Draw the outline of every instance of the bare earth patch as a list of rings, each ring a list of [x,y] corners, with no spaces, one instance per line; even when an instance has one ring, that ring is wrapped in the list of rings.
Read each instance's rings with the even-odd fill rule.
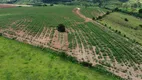
[[[23,5],[19,4],[21,5],[17,4],[0,4],[0,8],[13,8],[18,6],[25,7],[32,7],[32,5]]]
[[[17,7],[11,4],[0,4],[0,8],[10,8]]]

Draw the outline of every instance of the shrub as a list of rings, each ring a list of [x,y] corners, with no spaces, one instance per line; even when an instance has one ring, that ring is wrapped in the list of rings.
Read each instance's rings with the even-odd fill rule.
[[[127,18],[123,19],[128,22],[128,19]]]
[[[92,20],[95,20],[95,17],[93,17]]]
[[[126,37],[126,35],[123,36]]]
[[[120,33],[122,32],[118,31],[119,34],[122,34]]]
[[[138,30],[138,27],[135,27],[134,30]]]
[[[112,11],[119,11],[118,7],[117,7]]]
[[[17,38],[18,37],[13,37],[12,40],[16,40]]]
[[[96,49],[96,54],[99,54],[99,50],[97,46]]]
[[[21,7],[23,6],[19,6],[17,7]]]
[[[50,3],[50,6],[54,6],[53,2],[51,5]]]
[[[60,32],[65,32],[65,26],[63,24],[59,24],[57,27],[57,30]]]
[[[2,36],[2,33],[0,33],[0,36]]]
[[[118,31],[119,30],[115,30],[116,34]]]
[[[132,42],[135,43],[136,41],[137,40],[133,39]]]
[[[92,64],[87,62],[82,62],[81,64],[84,66],[88,67],[92,67]]]
[[[142,28],[142,24],[138,25]]]
[[[142,14],[142,9],[139,9],[139,13]]]
[[[107,10],[106,15],[109,15],[111,13],[108,11]]]
[[[98,16],[97,20],[102,19],[102,16]]]
[[[43,6],[47,6],[47,4],[43,4]]]

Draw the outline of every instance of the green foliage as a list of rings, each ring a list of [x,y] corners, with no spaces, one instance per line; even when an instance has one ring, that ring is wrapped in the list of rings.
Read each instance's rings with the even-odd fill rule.
[[[142,14],[142,9],[139,9],[139,13]]]
[[[5,39],[7,38],[0,37],[0,58],[0,62],[1,66],[0,71],[1,80],[6,80],[11,79],[9,80],[22,79],[26,79],[24,80],[31,79],[35,79],[33,80],[40,79],[50,79],[61,80],[65,79],[66,80],[70,78],[70,80],[84,80],[82,79],[93,80],[94,78],[97,80],[119,80],[118,78],[111,75],[107,75],[102,72],[103,71],[96,68],[87,68],[75,63],[68,61],[70,60],[66,60],[62,57],[59,57],[59,56],[55,54],[59,53],[48,49],[46,50],[41,51],[40,49],[32,46],[17,42],[13,40]],[[5,50],[3,49],[4,47],[5,49]]]
[[[129,21],[127,18],[123,19],[127,22]]]
[[[133,16],[118,12],[114,12],[110,14],[102,19],[102,21],[99,21],[103,23],[103,24],[107,24],[108,27],[111,27],[111,29],[114,29],[117,34],[119,30],[120,32],[121,30],[121,34],[124,35],[125,34],[128,38],[133,39],[134,39],[140,43],[142,43],[141,38],[142,40],[142,36],[138,35],[141,34],[142,30],[140,26],[141,22],[141,20]],[[124,19],[127,18],[126,20]]]
[[[50,3],[50,6],[54,6],[53,2],[51,5]]]
[[[0,36],[2,36],[2,33],[0,33]]]
[[[65,26],[66,25],[60,24],[57,26],[57,30],[60,32],[65,32],[66,31]]]
[[[95,20],[95,17],[93,17],[92,20]]]

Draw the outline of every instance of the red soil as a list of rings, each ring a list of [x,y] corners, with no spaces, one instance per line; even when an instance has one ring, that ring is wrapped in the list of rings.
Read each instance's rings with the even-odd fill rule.
[[[11,4],[0,4],[0,8],[10,8],[17,7]]]

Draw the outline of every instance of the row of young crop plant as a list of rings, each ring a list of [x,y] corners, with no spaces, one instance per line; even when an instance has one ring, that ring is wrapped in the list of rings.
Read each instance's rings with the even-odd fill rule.
[[[105,14],[108,10],[99,8],[82,8],[81,11],[81,13],[90,18],[94,18],[92,17],[96,18]]]
[[[97,45],[102,48],[101,51],[103,52],[104,50],[106,50],[107,48],[106,49],[103,49],[103,47],[105,47],[106,45],[102,45],[107,43],[108,44],[109,43],[109,45],[106,46],[108,46],[111,47],[112,50],[113,50],[113,53],[115,56],[118,56],[118,57],[116,57],[118,59],[118,61],[121,61],[121,60],[125,59],[126,56],[128,55],[128,57],[127,57],[128,59],[127,60],[131,60],[131,59],[136,61],[135,59],[133,59],[133,56],[131,56],[131,53],[129,51],[132,51],[129,49],[127,50],[127,48],[126,49],[122,47],[126,47],[124,43],[122,43],[122,41],[116,42],[116,40],[113,40],[111,38],[108,37],[108,38],[102,38],[106,36],[102,36],[106,34],[101,34],[100,36],[99,34],[95,35],[95,37],[98,37],[92,41],[93,43],[94,44],[95,41],[94,40],[97,40],[102,42],[100,42]],[[126,54],[126,56],[123,55],[122,57],[120,53],[123,53]],[[100,32],[96,32],[100,30],[95,31],[94,33],[100,33]],[[114,53],[119,53],[119,55],[115,54]],[[120,49],[116,50],[119,47]],[[91,29],[91,30],[94,30],[94,29]],[[115,43],[112,43],[114,41]],[[130,53],[130,55],[127,54]],[[86,31],[87,29],[85,29]],[[99,35],[99,36],[97,36],[97,35]],[[102,41],[103,39],[104,41]],[[129,45],[130,43],[128,43]],[[121,46],[123,44],[123,46]],[[91,36],[92,37],[93,35]],[[120,45],[121,42],[121,45]],[[104,42],[106,42],[104,43]],[[122,51],[120,52],[120,51]],[[121,58],[123,58],[121,59]],[[125,60],[124,61],[125,62]],[[89,34],[90,35],[90,34]],[[110,36],[111,37],[111,36]],[[91,40],[91,39],[90,39]],[[109,40],[108,40],[109,39]],[[117,40],[118,41],[118,40]],[[97,42],[97,41],[96,41]],[[110,41],[111,41],[111,42]],[[115,44],[115,45],[114,45]],[[95,46],[95,45],[94,45]],[[117,46],[116,45],[117,45]],[[115,46],[116,46],[116,47]],[[127,47],[128,47],[128,46]],[[120,48],[121,47],[121,48]],[[121,48],[122,48],[122,49]],[[119,52],[118,52],[119,51]],[[120,57],[119,56],[120,56]]]
[[[127,60],[132,59],[131,55],[133,53],[132,51],[136,51],[131,49],[130,47],[131,47],[131,45],[132,43],[129,42],[129,41],[123,40],[123,38],[119,38],[115,36],[113,37],[114,39],[111,39],[111,38],[106,38],[106,39],[110,39],[108,41],[111,41],[111,44],[114,45],[114,47],[112,46],[112,51],[115,48],[115,49],[120,48],[117,51],[119,51],[118,53],[120,53],[123,54],[123,56],[122,57],[124,57],[124,58],[121,59],[126,59],[127,58]],[[100,39],[100,41],[105,39],[105,38]],[[105,36],[104,37],[107,37],[107,35],[106,34],[104,34]],[[126,54],[126,58],[124,57],[124,54]],[[103,35],[99,35],[103,37]],[[142,53],[137,51],[138,53]],[[115,43],[112,43],[112,42],[115,42]],[[138,61],[134,59],[133,60]],[[115,39],[116,37],[117,39]],[[106,42],[107,40],[105,40]],[[116,50],[114,50],[115,52]],[[107,43],[104,43],[107,44]],[[129,53],[129,56],[128,53]],[[123,54],[123,53],[125,53]],[[101,37],[100,37],[101,38]],[[123,40],[123,41],[122,40]],[[126,45],[127,44],[127,45]],[[126,46],[125,45],[126,45]],[[129,47],[129,48],[128,48]],[[121,56],[121,55],[120,55]],[[127,56],[128,55],[128,56]],[[137,55],[136,55],[137,56]],[[121,58],[121,57],[120,57]],[[138,63],[138,62],[137,63]]]
[[[73,39],[72,38],[72,43],[70,43],[70,45],[74,45],[75,40],[77,39],[76,45],[79,44],[79,47],[82,49],[82,43],[85,48],[85,52],[88,53],[88,50],[91,50],[92,52],[91,54],[94,54],[94,57],[98,56],[98,60],[97,58],[94,58],[94,61],[98,61],[99,63],[104,65],[105,66],[110,66],[116,61],[121,64],[127,66],[132,67],[136,70],[141,70],[141,68],[137,65],[140,65],[142,60],[141,57],[142,53],[141,52],[142,48],[137,45],[132,43],[132,42],[125,38],[119,35],[118,35],[111,31],[106,29],[107,28],[97,27],[99,26],[92,24],[94,23],[83,23],[85,24],[81,24],[74,26],[72,26],[73,32],[69,34]],[[93,45],[94,46],[96,47],[95,50],[97,52],[93,52]],[[111,61],[111,62],[107,62],[107,58],[109,57]],[[84,54],[82,50],[82,55]],[[71,34],[76,34],[74,35]],[[133,45],[133,49],[132,47]],[[112,61],[113,63],[111,63]],[[114,67],[116,67],[115,65]]]
[[[116,58],[119,62],[124,61],[122,62],[126,62],[126,60],[128,60],[132,61],[136,63],[140,63],[141,62],[141,58],[140,57],[137,53],[137,51],[131,49],[129,46],[131,43],[126,44],[126,42],[130,42],[125,40],[124,41],[120,41],[123,39],[115,39],[115,36],[114,38],[113,36],[114,39],[110,38],[111,36],[104,34],[103,35],[104,32],[99,30],[95,30],[94,28],[98,29],[96,28],[98,27],[95,27],[91,24],[87,24],[85,27],[84,24],[80,24],[78,25],[73,28],[74,32],[73,31],[70,35],[74,34],[75,38],[72,38],[77,40],[77,43],[76,42],[75,40],[71,41],[74,44],[72,45],[75,49],[75,45],[78,43],[79,47],[82,48],[82,42],[85,45],[91,44],[90,45],[89,48],[93,48],[91,47],[90,46],[96,46],[96,52],[98,55],[100,51],[105,53],[103,54],[106,55],[107,55],[107,53],[113,61],[113,55],[115,56],[117,56]],[[10,27],[15,28],[17,28],[23,26],[21,25],[25,25],[27,27],[23,29],[25,30],[23,31],[27,31],[27,32],[24,36],[27,38],[28,35],[32,34],[34,36],[37,32],[39,36],[42,31],[44,26],[48,24],[44,23],[48,20],[44,19],[41,21],[38,20],[33,18],[31,21],[33,22],[30,22],[23,20],[18,21],[18,22]],[[52,30],[51,36],[50,38],[52,39],[54,32],[54,30]],[[81,33],[83,30],[84,34],[82,35]],[[83,36],[85,35],[85,32],[87,36]],[[110,53],[111,53],[112,52],[113,54],[109,54]],[[136,57],[138,58],[134,58],[134,56]],[[111,49],[111,52],[110,51],[109,49]],[[74,23],[75,22],[71,23],[74,24]],[[86,42],[87,40],[88,42],[88,43]],[[87,48],[87,46],[84,47]],[[71,19],[70,21],[72,21]],[[122,45],[123,43],[123,47]],[[87,31],[88,30],[90,31]],[[122,54],[124,55],[121,55]],[[132,55],[133,54],[135,55]]]

